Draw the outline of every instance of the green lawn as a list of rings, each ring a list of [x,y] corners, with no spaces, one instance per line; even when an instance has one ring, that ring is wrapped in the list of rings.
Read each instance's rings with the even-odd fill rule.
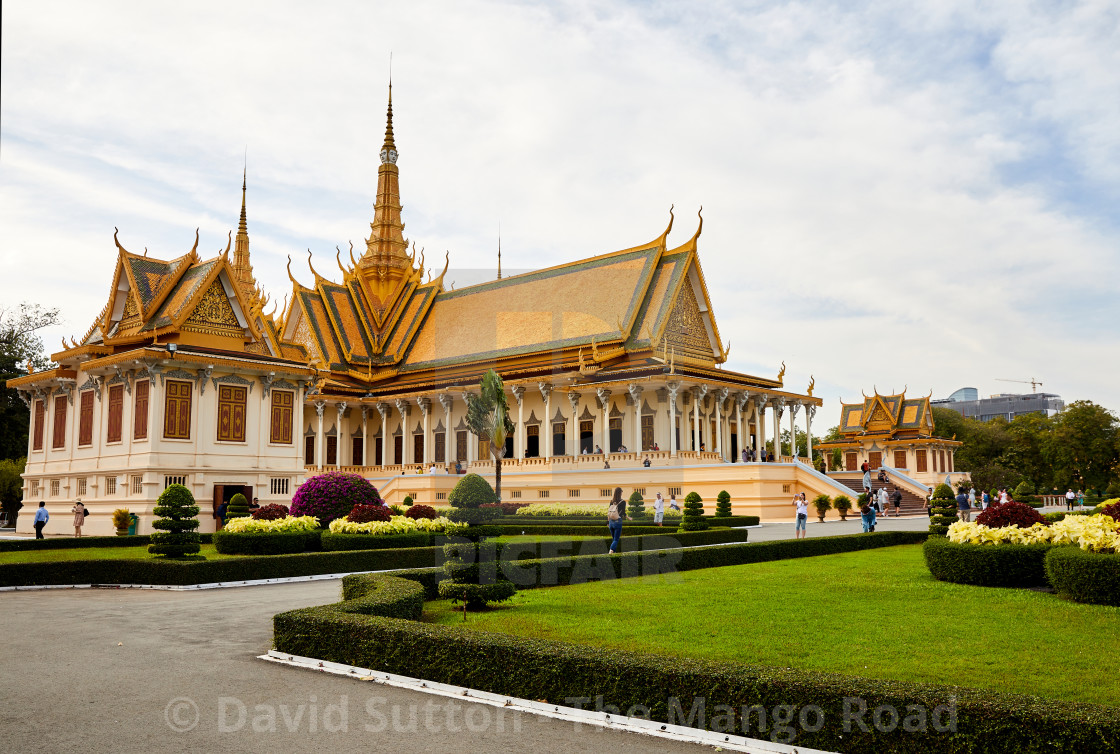
[[[78,560],[141,559],[157,558],[147,552],[147,545],[128,547],[101,547],[12,552],[0,553],[0,564],[12,563],[50,562]],[[203,544],[199,554],[209,559],[220,559],[241,556],[219,554],[212,545]]]
[[[1113,660],[1120,651],[1120,608],[1077,604],[1040,592],[963,586],[934,581],[925,566],[919,545],[695,571],[675,575],[522,591],[503,606],[468,616],[470,628],[659,654],[808,669],[904,681],[944,683],[1120,706],[1120,689]],[[425,621],[462,625],[462,615],[445,602],[425,603]]]

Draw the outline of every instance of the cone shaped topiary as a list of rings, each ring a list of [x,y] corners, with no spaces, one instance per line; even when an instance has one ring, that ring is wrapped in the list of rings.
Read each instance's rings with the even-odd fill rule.
[[[628,499],[627,508],[627,514],[631,519],[635,519],[643,517],[645,513],[644,502],[643,496],[639,491],[635,490]]]
[[[731,502],[730,494],[725,490],[721,490],[717,495],[716,501],[717,501],[715,516],[718,517],[728,517],[732,515]]]
[[[682,516],[682,520],[679,526],[679,531],[697,531],[709,529],[709,523],[703,519],[704,509],[701,496],[696,492],[692,491],[685,497],[684,504],[684,511]]]
[[[227,507],[226,516],[227,520],[233,518],[250,516],[250,512],[248,506],[248,502],[245,496],[241,493],[237,493],[231,497]]]
[[[448,496],[448,502],[455,510],[451,511],[448,517],[452,521],[475,526],[482,523],[486,517],[484,512],[478,508],[482,505],[494,504],[497,500],[495,492],[486,479],[475,473],[469,473],[459,480]]]
[[[200,551],[200,538],[196,530],[199,525],[197,518],[199,509],[189,489],[182,485],[174,484],[167,487],[161,494],[153,511],[159,517],[152,526],[159,531],[151,535],[151,543],[148,549],[151,554],[174,557],[196,554]]]
[[[955,497],[951,488],[943,482],[934,489],[930,504],[931,508],[929,532],[935,536],[945,536],[949,526],[957,520],[957,511]]]
[[[516,586],[505,577],[498,565],[499,548],[492,543],[469,542],[453,542],[444,546],[445,562],[443,567],[450,579],[438,584],[438,594],[443,599],[448,599],[455,603],[463,602],[468,610],[483,609],[488,603],[508,600],[516,591]]]

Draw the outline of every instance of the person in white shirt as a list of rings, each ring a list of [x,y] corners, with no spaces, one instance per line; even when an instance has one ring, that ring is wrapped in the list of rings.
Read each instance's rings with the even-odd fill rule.
[[[1065,496],[1067,501],[1067,510],[1073,511],[1074,504],[1076,497],[1076,493],[1073,492],[1071,488],[1067,490],[1067,492]]]
[[[655,497],[654,506],[654,523],[659,526],[663,526],[664,506],[664,500],[661,493],[657,492]]]
[[[804,494],[796,494],[793,500],[796,510],[796,519],[795,538],[804,538],[806,533],[806,529],[808,514],[808,506]]]

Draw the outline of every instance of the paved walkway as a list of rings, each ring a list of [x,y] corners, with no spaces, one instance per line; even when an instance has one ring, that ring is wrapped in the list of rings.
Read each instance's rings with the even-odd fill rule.
[[[282,610],[337,601],[341,582],[324,581],[198,592],[159,592],[135,590],[62,590],[0,594],[0,632],[6,639],[0,662],[0,749],[7,751],[236,752],[320,752],[338,747],[383,752],[512,751],[563,752],[602,750],[616,752],[699,752],[700,747],[511,713],[484,705],[464,704],[413,692],[278,666],[254,659],[271,647],[271,615]],[[187,732],[176,732],[171,726],[189,727]]]

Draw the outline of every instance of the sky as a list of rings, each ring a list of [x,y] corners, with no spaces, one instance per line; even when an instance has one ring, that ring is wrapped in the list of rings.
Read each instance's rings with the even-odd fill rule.
[[[127,250],[167,259],[190,251],[198,227],[203,258],[222,251],[239,218],[242,170],[247,162],[249,231],[256,278],[277,301],[292,289],[284,264],[308,284],[307,249],[321,275],[340,278],[333,253],[368,236],[384,129],[390,54],[405,233],[433,265],[448,252],[456,287],[492,276],[500,228],[504,272],[537,269],[641,244],[660,236],[675,205],[671,246],[691,238],[703,206],[700,258],[720,332],[731,345],[727,369],[773,378],[786,362],[785,387],[803,392],[812,378],[824,404],[813,424],[822,431],[838,422],[840,404],[876,390],[943,397],[966,385],[982,393],[1028,392],[1031,377],[1067,401],[1088,399],[1120,412],[1120,5],[1116,1],[1058,2],[548,2],[158,2],[4,1],[0,66],[0,308],[28,301],[61,308],[65,326],[43,332],[52,353],[63,336],[81,338],[108,298],[115,260],[114,227]]]

